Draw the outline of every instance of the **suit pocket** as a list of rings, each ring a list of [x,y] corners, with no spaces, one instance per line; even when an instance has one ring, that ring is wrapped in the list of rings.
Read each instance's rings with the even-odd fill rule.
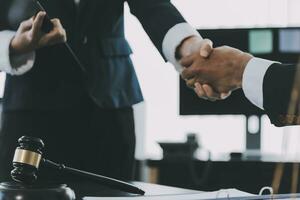
[[[89,92],[98,105],[105,107],[117,107],[128,106],[133,104],[133,102],[137,102],[136,98],[137,99],[142,99],[142,97],[135,71],[129,55],[133,52],[125,38],[106,38],[97,43],[97,49],[93,48],[92,54],[89,54],[91,63],[89,73],[88,82],[88,86]]]
[[[126,39],[122,37],[118,37],[120,38],[110,38],[100,39],[98,45],[99,43],[99,47],[100,53],[104,56],[109,56],[107,57],[116,56],[130,56],[128,55],[132,54],[132,50],[129,45]]]

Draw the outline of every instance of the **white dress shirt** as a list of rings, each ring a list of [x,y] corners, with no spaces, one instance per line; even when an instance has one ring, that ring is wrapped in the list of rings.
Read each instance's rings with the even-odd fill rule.
[[[21,75],[30,70],[33,66],[35,58],[35,53],[33,52],[17,56],[11,56],[9,52],[10,47],[10,43],[15,34],[15,32],[11,31],[1,31],[0,34],[0,70],[12,75]]]
[[[269,67],[273,64],[278,62],[257,58],[252,58],[247,65],[244,72],[243,77],[242,87],[245,95],[249,100],[252,103],[258,107],[264,110],[263,105],[263,85],[264,77]]]
[[[275,62],[257,58],[253,58],[246,67],[243,77],[243,89],[246,96],[251,102],[262,109],[263,109],[263,79],[266,72],[269,66],[270,66]],[[16,32],[8,31],[2,31],[0,34],[0,70],[12,75],[21,75],[29,71],[33,67],[35,58],[35,53],[33,52],[26,54],[14,57],[10,56],[9,50],[10,42],[14,36]],[[176,69],[180,74],[183,68],[175,58],[175,54],[176,48],[180,45],[182,41],[188,37],[193,36],[197,36],[203,39],[200,35],[197,30],[192,27],[187,23],[181,23],[172,27],[167,33],[164,38],[162,45],[163,52],[168,61],[175,66]],[[80,0],[74,0],[77,5],[79,4]]]

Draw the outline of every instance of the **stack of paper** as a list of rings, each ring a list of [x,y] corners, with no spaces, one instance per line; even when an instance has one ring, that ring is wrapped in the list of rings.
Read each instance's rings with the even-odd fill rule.
[[[234,189],[224,189],[219,191],[211,192],[202,192],[191,194],[187,194],[167,195],[160,195],[150,196],[144,195],[146,196],[126,197],[85,197],[84,200],[135,200],[204,200],[228,198],[228,199],[236,197],[246,197],[255,196],[255,195],[244,192]]]

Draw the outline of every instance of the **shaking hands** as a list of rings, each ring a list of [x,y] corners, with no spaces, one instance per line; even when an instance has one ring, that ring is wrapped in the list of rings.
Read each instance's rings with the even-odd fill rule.
[[[182,77],[186,82],[189,87],[194,88],[195,91],[200,98],[207,99],[213,101],[226,98],[230,95],[232,91],[242,87],[242,80],[244,71],[246,66],[253,56],[247,53],[245,53],[237,49],[226,46],[222,46],[211,50],[206,58],[198,52],[196,52],[188,56],[183,57],[180,62],[185,68],[182,73]]]
[[[53,45],[58,43],[62,43],[66,41],[66,33],[59,20],[57,19],[52,19],[51,21],[54,27],[52,31],[48,33],[42,32],[41,28],[46,14],[45,12],[39,12],[35,18],[31,18],[21,23],[15,36],[12,40],[10,46],[10,54],[22,54],[31,52],[39,48],[46,46]]]

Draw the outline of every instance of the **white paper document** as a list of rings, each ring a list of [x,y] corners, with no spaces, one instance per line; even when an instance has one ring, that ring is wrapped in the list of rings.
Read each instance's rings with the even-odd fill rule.
[[[143,196],[123,197],[84,197],[83,200],[134,200],[206,200],[224,198],[240,197],[244,197],[255,196],[255,195],[244,192],[234,189],[224,189],[219,191],[211,192],[202,192],[190,194],[184,194],[168,195],[164,195],[146,196],[148,195]]]

